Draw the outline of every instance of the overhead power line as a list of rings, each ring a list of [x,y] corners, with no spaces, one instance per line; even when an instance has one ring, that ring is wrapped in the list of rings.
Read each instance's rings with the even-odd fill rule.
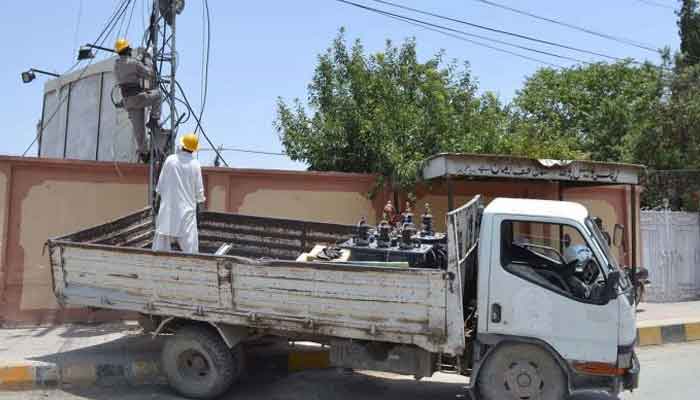
[[[76,25],[74,35],[74,47],[77,52],[78,46],[78,37],[81,23],[83,8],[83,0],[79,0],[77,12]]]
[[[275,152],[255,150],[239,148],[227,147],[221,147],[217,148],[203,148],[198,151],[215,151],[220,152],[222,151],[237,152],[255,154],[261,155],[282,156],[289,156],[283,152]]]
[[[197,125],[197,127],[206,140],[216,153],[218,157],[222,160],[226,167],[229,167],[229,165],[226,161],[221,155],[212,142],[209,138],[201,125],[201,121],[198,117],[196,113],[188,99],[184,90],[180,84],[177,80],[174,81],[180,92],[187,108],[191,114],[195,118]]]
[[[659,54],[659,49],[654,48],[653,45],[643,43],[627,38],[604,33],[593,30],[592,29],[568,23],[557,19],[540,16],[527,11],[515,8],[488,0],[475,0],[475,1],[494,7],[510,11],[515,13],[569,28],[596,36],[645,50]]]
[[[490,49],[507,54],[546,65],[556,68],[565,68],[565,66],[557,64],[522,54],[474,40],[465,37],[454,33],[436,28],[431,26],[405,19],[402,17],[398,17],[391,15],[384,15],[386,16],[426,30],[436,32],[452,38]]]
[[[666,4],[659,3],[655,1],[647,0],[636,0],[637,2],[648,5],[656,7],[668,9],[676,11],[674,7]]]
[[[475,28],[514,37],[521,39],[548,45],[582,53],[605,58],[621,62],[622,58],[598,52],[580,48],[531,36],[508,31],[483,25],[470,22],[465,20],[454,18],[439,14],[414,8],[384,0],[371,0],[371,1],[420,14],[429,16],[469,26]],[[357,5],[359,3],[354,3],[344,0],[336,0],[346,3],[351,3]]]
[[[206,104],[208,88],[209,65],[211,42],[211,20],[208,0],[203,0],[203,40],[202,49],[203,53],[202,57],[201,76],[201,90],[200,88],[201,99],[200,103],[201,105],[199,117],[200,121],[202,119]]]
[[[551,52],[520,45],[501,40],[459,30],[442,25],[436,24],[430,22],[393,13],[364,5],[346,0],[335,0],[337,1],[372,12],[385,16],[392,17],[445,31],[476,38],[528,51],[557,58],[584,64],[590,64],[589,62],[579,59]]]
[[[128,35],[130,28],[134,12],[134,11],[136,7],[137,0],[133,0],[132,5],[127,24],[126,23],[126,28],[124,33],[124,37],[128,37]]]

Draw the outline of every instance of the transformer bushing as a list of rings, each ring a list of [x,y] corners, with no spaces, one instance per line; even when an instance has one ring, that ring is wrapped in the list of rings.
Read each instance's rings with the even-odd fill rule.
[[[433,223],[433,216],[431,212],[430,204],[426,202],[425,207],[425,212],[422,216],[422,230],[420,234],[422,236],[434,236]]]
[[[383,248],[387,248],[391,246],[391,233],[392,229],[391,225],[387,221],[386,214],[385,212],[383,220],[380,223],[377,228],[378,234],[377,243],[377,247]]]
[[[357,246],[369,246],[369,226],[367,225],[366,218],[362,217],[360,221],[358,222],[357,227],[355,242]]]
[[[403,215],[403,219],[402,223],[405,224],[413,224],[413,214],[411,210],[410,203],[406,201],[406,206],[405,211]]]
[[[402,229],[401,236],[401,240],[399,246],[400,248],[405,250],[414,248],[414,241],[413,237],[417,234],[417,230],[414,224],[409,222],[404,224]]]

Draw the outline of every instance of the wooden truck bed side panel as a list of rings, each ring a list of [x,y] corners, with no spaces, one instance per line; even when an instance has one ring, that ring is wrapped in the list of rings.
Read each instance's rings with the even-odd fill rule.
[[[439,337],[445,334],[445,311],[444,294],[445,282],[440,271],[397,269],[374,270],[361,267],[338,269],[310,267],[304,263],[289,263],[272,267],[238,265],[234,267],[233,284],[234,304],[237,311],[247,313],[254,312],[267,315],[292,316],[314,320],[327,320],[339,325],[348,324],[359,324],[370,330],[425,334]]]
[[[156,253],[149,250],[59,241],[51,243],[52,270],[57,298],[64,304],[99,307],[247,326],[294,333],[413,344],[432,352],[454,352],[447,347],[446,294],[448,283],[442,270],[350,266],[346,265],[276,261],[262,262],[232,256],[190,255],[175,253]]]
[[[115,296],[124,295],[143,299],[148,302],[168,302],[172,304],[218,307],[223,307],[223,303],[219,297],[218,268],[216,260],[208,260],[203,258],[168,256],[160,256],[139,251],[135,252],[126,249],[104,250],[67,246],[62,248],[63,273],[66,284],[65,296],[77,290],[91,290],[109,300],[112,291]]]

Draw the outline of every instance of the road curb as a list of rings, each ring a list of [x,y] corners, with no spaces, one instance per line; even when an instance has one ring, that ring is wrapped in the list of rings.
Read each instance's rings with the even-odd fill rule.
[[[163,384],[168,383],[158,360],[152,359],[118,363],[91,363],[87,362],[77,363],[38,365],[29,364],[25,365],[16,364],[4,366],[0,364],[0,391],[21,390],[27,390],[40,388],[130,385],[131,386],[142,385]],[[304,370],[328,368],[330,366],[328,349],[310,349],[296,348],[288,351],[286,358],[280,365],[288,374]]]
[[[159,362],[152,360],[140,360],[127,363],[80,363],[61,365],[16,365],[0,366],[0,390],[18,390],[64,386],[109,386],[123,384],[135,385],[142,384],[153,384],[164,383],[165,379],[161,373]]]
[[[684,323],[664,325],[644,327],[637,328],[637,345],[641,347],[646,346],[667,344],[670,343],[680,343],[700,340],[700,322],[694,322],[692,323]]]

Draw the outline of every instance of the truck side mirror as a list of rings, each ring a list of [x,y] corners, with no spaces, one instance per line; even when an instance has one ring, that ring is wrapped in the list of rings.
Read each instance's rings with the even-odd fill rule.
[[[616,298],[617,298],[617,290],[621,278],[620,271],[612,271],[607,277],[607,282],[605,288],[605,295],[604,297],[607,302]]]
[[[614,228],[613,237],[613,244],[617,247],[621,246],[623,241],[625,228],[624,225],[620,224],[615,224]]]

